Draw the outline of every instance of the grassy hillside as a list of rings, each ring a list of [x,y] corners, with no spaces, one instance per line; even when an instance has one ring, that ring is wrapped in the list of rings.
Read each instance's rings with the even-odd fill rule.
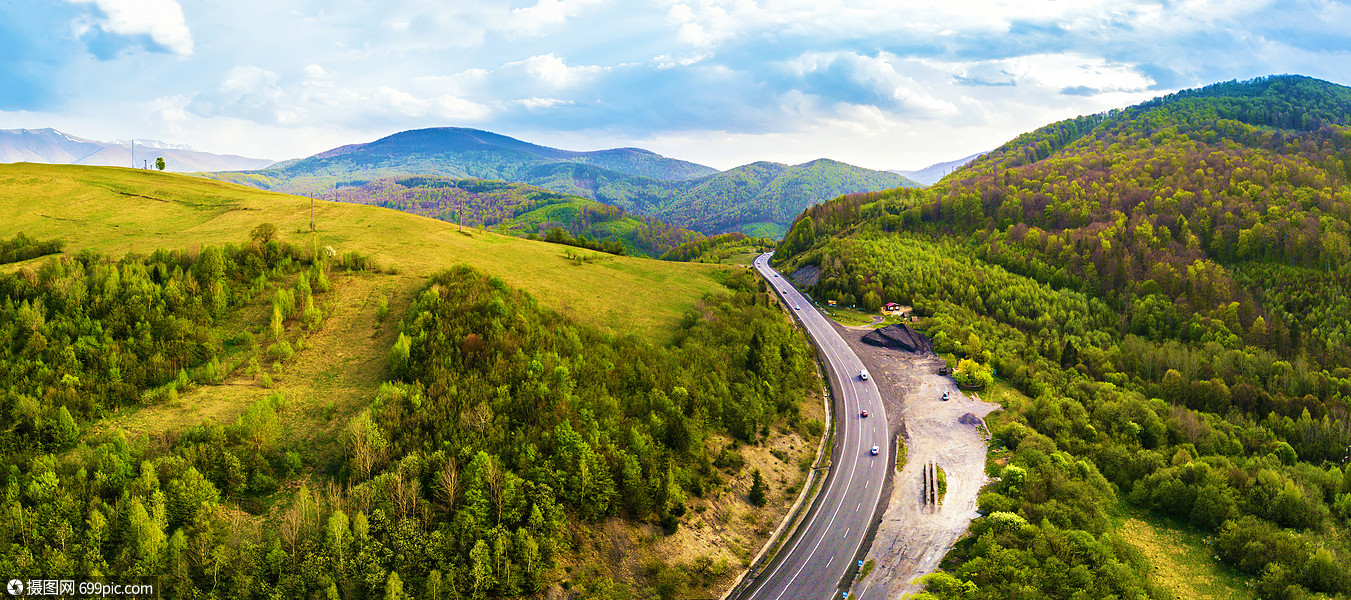
[[[541,237],[559,226],[573,236],[581,236],[598,241],[619,240],[631,255],[658,256],[676,246],[703,237],[694,232],[668,226],[660,221],[627,213],[622,209],[577,196],[562,194],[527,184],[475,179],[454,179],[431,176],[403,176],[375,180],[359,185],[343,186],[320,195],[324,199],[386,207],[469,226],[481,226],[518,236],[536,235]]]
[[[540,298],[552,308],[604,329],[656,334],[669,329],[702,295],[718,288],[714,270],[701,265],[687,265],[617,256],[580,267],[566,257],[561,246],[468,229],[462,234],[454,224],[383,208],[317,200],[314,204],[317,246],[367,254],[406,277],[421,277],[459,262],[476,266]],[[278,227],[282,240],[309,246],[310,200],[203,179],[141,170],[49,165],[0,164],[0,236],[23,232],[35,238],[62,238],[69,253],[88,248],[115,255],[247,240],[247,233],[258,224],[269,221]]]
[[[1118,111],[1056,123],[1020,137],[929,188],[849,196],[803,211],[775,258],[788,269],[812,263],[822,270],[814,295],[872,306],[888,300],[911,304],[924,319],[937,350],[993,367],[1036,402],[1009,408],[1015,421],[994,431],[997,442],[1014,451],[1010,465],[992,468],[1002,479],[983,496],[972,539],[951,556],[952,573],[929,584],[939,598],[997,597],[1031,583],[1047,594],[1107,585],[1097,595],[1163,594],[1151,582],[1115,575],[1101,564],[1067,564],[1046,552],[1047,544],[1087,547],[1128,564],[1137,559],[1106,516],[1120,498],[1157,517],[1179,519],[1214,537],[1212,559],[1249,577],[1260,598],[1344,598],[1351,580],[1351,488],[1347,451],[1351,444],[1351,354],[1348,350],[1351,210],[1351,89],[1310,78],[1281,76],[1191,90]]]

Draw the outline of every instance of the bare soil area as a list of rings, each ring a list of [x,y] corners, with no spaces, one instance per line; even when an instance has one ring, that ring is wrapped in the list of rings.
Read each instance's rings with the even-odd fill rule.
[[[853,586],[855,593],[865,593],[876,587],[888,598],[922,590],[917,579],[936,570],[940,560],[967,529],[971,520],[978,516],[976,505],[979,490],[987,481],[984,471],[987,445],[980,424],[964,424],[959,420],[969,412],[981,418],[1000,407],[960,393],[951,379],[937,374],[944,361],[933,354],[920,355],[869,345],[861,341],[870,328],[835,327],[863,361],[879,386],[892,432],[901,436],[909,451],[903,472],[893,474],[888,500],[867,557],[876,561],[876,569]],[[946,472],[947,493],[938,507],[925,506],[922,497],[922,468],[931,461]],[[941,400],[944,390],[950,393],[950,401]]]

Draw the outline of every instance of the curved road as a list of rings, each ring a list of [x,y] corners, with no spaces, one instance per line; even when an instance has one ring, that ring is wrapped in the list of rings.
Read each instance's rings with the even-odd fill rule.
[[[858,555],[865,535],[874,518],[888,470],[893,464],[886,417],[878,390],[873,381],[859,378],[863,364],[823,315],[797,290],[768,266],[770,252],[754,260],[754,267],[778,292],[815,342],[826,364],[835,394],[837,427],[832,466],[821,491],[806,517],[769,566],[758,575],[742,597],[757,600],[824,600],[841,598],[840,581]],[[869,451],[876,444],[880,453],[874,457]],[[869,413],[868,419],[860,416],[864,409]]]

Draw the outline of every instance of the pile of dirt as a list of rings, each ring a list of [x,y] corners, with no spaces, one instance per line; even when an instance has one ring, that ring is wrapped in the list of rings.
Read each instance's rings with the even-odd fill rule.
[[[960,417],[957,421],[962,424],[979,426],[984,422],[981,418],[972,413],[968,412]]]
[[[932,346],[927,337],[903,324],[889,326],[872,331],[863,337],[864,342],[872,345],[899,349],[906,352],[925,353],[932,352]]]

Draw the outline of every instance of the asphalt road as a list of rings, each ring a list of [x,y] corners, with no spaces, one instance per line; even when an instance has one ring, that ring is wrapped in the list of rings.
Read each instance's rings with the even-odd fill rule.
[[[885,410],[874,381],[861,379],[862,362],[833,328],[828,319],[788,282],[768,266],[769,253],[755,259],[754,267],[778,292],[815,342],[826,363],[835,397],[836,432],[832,466],[821,492],[807,515],[770,565],[758,575],[743,598],[758,600],[824,600],[841,598],[840,580],[852,566],[877,509],[888,469],[893,465]],[[874,456],[869,453],[874,444],[880,453]],[[870,591],[871,595],[882,597],[881,591]],[[860,417],[865,409],[870,417]]]

